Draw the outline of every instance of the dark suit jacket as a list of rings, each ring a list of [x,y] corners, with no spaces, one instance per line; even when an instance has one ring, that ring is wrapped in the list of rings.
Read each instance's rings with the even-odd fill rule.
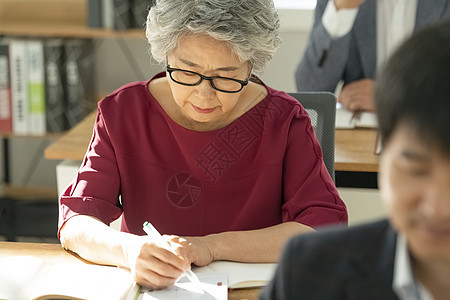
[[[261,299],[274,299],[278,300],[289,299],[356,299],[360,300],[379,299],[388,300],[397,298],[392,288],[395,251],[397,235],[387,220],[346,228],[325,229],[314,233],[297,236],[288,242],[274,277],[267,287],[261,292]]]
[[[317,0],[317,5],[315,11],[315,20],[304,55],[298,66],[295,74],[297,89],[301,91],[328,91],[333,92],[341,79],[346,83],[365,78],[374,78],[376,67],[376,0],[366,0],[360,7],[353,27],[349,34],[337,39],[332,39],[323,25],[321,20],[328,0]],[[450,0],[418,0],[415,26],[415,30],[450,15]]]

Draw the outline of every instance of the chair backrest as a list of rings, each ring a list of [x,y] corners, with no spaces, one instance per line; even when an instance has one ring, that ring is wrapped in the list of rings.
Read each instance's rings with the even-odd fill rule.
[[[335,154],[335,130],[336,108],[336,98],[334,94],[329,92],[297,92],[288,94],[298,100],[307,111],[309,115],[317,137],[322,149],[324,161],[328,171],[334,182],[335,178],[334,160]]]

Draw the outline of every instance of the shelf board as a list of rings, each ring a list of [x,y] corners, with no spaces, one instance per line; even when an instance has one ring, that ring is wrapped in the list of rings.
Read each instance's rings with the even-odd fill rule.
[[[41,135],[20,135],[9,132],[4,132],[0,131],[0,139],[3,138],[26,138],[47,139],[51,140],[56,139],[62,136],[66,132],[58,133],[48,133]]]
[[[15,199],[27,200],[31,201],[35,201],[43,199],[53,199],[56,201],[58,197],[57,187],[50,187],[28,186],[15,186],[7,184],[3,184],[1,187],[2,191],[2,196],[4,196]]]
[[[78,24],[55,24],[54,22],[44,23],[43,22],[30,24],[19,22],[6,22],[0,21],[0,35],[23,37],[28,37],[32,36],[39,37],[79,38],[138,38],[145,39],[145,29],[132,29],[124,31],[114,30],[109,30],[98,28],[91,28]]]
[[[55,142],[45,149],[44,153],[44,157],[47,159],[66,160],[64,159],[73,160],[83,160],[85,154],[91,138],[94,125],[97,113],[96,111],[93,111],[84,119],[71,129],[65,134]]]

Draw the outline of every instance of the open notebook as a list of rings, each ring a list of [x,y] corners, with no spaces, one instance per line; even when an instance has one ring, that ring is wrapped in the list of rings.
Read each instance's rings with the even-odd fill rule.
[[[137,300],[176,300],[180,299],[187,300],[228,300],[227,274],[220,272],[205,272],[203,273],[196,273],[200,283],[188,281],[186,277],[181,278],[173,285],[161,290],[151,290],[143,288]]]
[[[138,300],[156,299],[163,300],[176,300],[180,299],[187,300],[226,300],[228,288],[233,289],[262,287],[268,284],[274,274],[277,264],[271,263],[240,263],[224,261],[216,261],[205,267],[193,267],[192,270],[198,277],[200,284],[198,285],[183,278],[173,286],[160,290],[155,291],[143,289]]]
[[[341,103],[337,103],[336,112],[336,119],[335,128],[341,129],[364,128],[377,128],[377,120],[375,112],[360,112],[356,113],[349,111],[342,107]]]
[[[242,288],[259,287],[267,285],[274,275],[277,264],[275,263],[243,263],[224,261],[216,261],[205,267],[196,267],[192,270],[197,274],[207,272],[223,272],[228,274],[228,287],[232,289]]]
[[[100,300],[129,299],[134,299],[139,291],[139,288],[132,279],[130,273],[122,269],[115,267],[104,266],[81,263],[66,263],[50,264],[39,258],[28,256],[15,256],[0,259],[0,299],[7,299],[11,300],[20,299],[34,299],[38,300],[49,299],[96,299]]]

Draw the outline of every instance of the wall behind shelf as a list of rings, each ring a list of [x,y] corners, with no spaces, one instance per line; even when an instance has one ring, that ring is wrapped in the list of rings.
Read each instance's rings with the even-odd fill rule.
[[[46,138],[42,139],[23,137],[15,137],[10,140],[10,175],[11,185],[18,186],[38,186],[49,187],[56,186],[56,179],[55,168],[59,161],[43,159],[43,151],[55,140]]]
[[[10,171],[9,175],[10,179],[10,184],[15,187],[39,187],[51,189],[56,186],[56,172],[55,174],[56,165],[61,161],[53,160],[47,160],[43,158],[43,150],[50,145],[54,140],[44,138],[46,139],[23,137],[14,137],[9,139],[9,163]],[[0,154],[2,159],[0,165],[0,173],[1,182],[4,182],[3,174],[4,170],[3,159],[3,146],[0,149]],[[48,197],[49,196],[36,195],[36,198]],[[55,197],[51,197],[56,199],[56,194]]]
[[[135,81],[146,80],[162,70],[160,66],[150,59],[147,41],[143,39],[125,39],[121,40],[108,38],[106,39],[97,39],[96,52],[96,73],[97,91],[101,94],[109,94],[124,84]]]

